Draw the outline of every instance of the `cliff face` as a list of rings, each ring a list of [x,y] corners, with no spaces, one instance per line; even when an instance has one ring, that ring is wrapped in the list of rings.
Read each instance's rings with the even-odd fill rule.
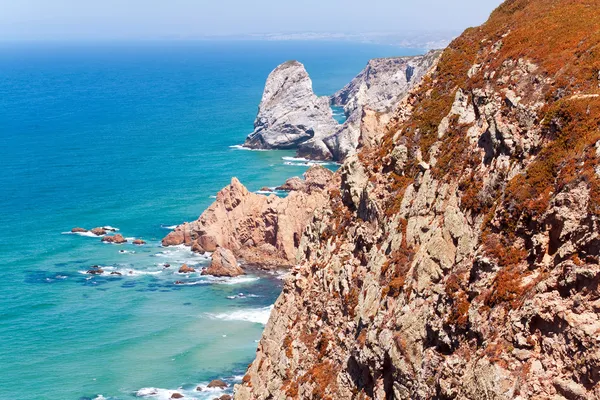
[[[319,97],[314,94],[312,88],[312,83],[303,65],[296,61],[288,61],[272,71],[267,80],[255,124],[255,131],[249,135],[243,146],[259,149],[283,149],[296,148],[298,144],[315,137],[324,137],[334,132],[338,124],[333,118],[332,111],[327,97]]]
[[[424,56],[383,58],[370,60],[367,66],[347,85],[331,97],[331,104],[343,107],[347,118],[344,124],[338,127],[335,133],[325,137],[312,139],[299,145],[298,152],[299,156],[310,158],[318,157],[323,148],[327,149],[334,160],[342,161],[350,155],[355,153],[357,148],[362,145],[361,130],[362,119],[366,110],[379,113],[380,118],[388,118],[399,101],[408,94],[409,90],[420,83],[421,79],[436,63],[441,51],[431,51]]]
[[[375,111],[364,114],[361,132],[371,144],[347,159],[329,186],[327,203],[315,212],[301,240],[298,261],[275,306],[243,384],[236,388],[235,399],[457,399],[600,398],[600,262],[600,177],[600,0],[507,0],[482,27],[469,29],[444,51],[437,66],[401,103],[384,129]]]

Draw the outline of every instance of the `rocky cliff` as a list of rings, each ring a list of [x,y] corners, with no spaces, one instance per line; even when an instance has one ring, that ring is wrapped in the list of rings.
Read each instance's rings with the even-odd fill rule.
[[[311,81],[303,65],[296,61],[289,61],[280,65],[268,76],[255,124],[254,132],[248,136],[244,144],[245,147],[257,149],[284,149],[295,148],[301,143],[313,138],[320,138],[333,134],[338,124],[333,118],[328,97],[319,97],[314,94]]]
[[[235,399],[600,399],[600,226],[600,0],[506,0],[481,27],[468,29],[443,52],[438,64],[401,103],[384,129],[374,111],[364,117],[362,127],[371,144],[347,159],[329,186],[327,203],[316,210],[301,238],[298,261],[273,311],[242,385],[236,387]]]
[[[321,142],[329,149],[334,160],[342,161],[356,152],[357,148],[363,146],[365,141],[361,134],[362,130],[361,125],[365,116],[373,112],[377,113],[379,119],[389,120],[394,109],[397,105],[415,86],[419,85],[424,75],[436,64],[441,52],[437,51],[431,51],[422,56],[382,58],[370,60],[366,68],[345,87],[331,97],[332,105],[343,106],[347,118],[344,124],[338,128],[334,134],[327,137]],[[311,145],[318,140],[311,140],[299,146],[298,154],[310,158]]]

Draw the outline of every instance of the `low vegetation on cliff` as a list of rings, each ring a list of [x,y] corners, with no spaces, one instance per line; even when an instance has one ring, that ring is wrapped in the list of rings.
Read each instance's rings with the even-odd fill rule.
[[[350,157],[336,174],[341,182],[330,184],[328,205],[317,209],[300,242],[301,266],[288,278],[243,384],[236,389],[236,399],[458,399],[600,398],[600,290],[600,228],[599,224],[600,140],[600,0],[506,0],[482,27],[470,28],[450,44],[423,82],[401,101],[393,118],[379,133],[376,146],[365,147],[357,156]]]

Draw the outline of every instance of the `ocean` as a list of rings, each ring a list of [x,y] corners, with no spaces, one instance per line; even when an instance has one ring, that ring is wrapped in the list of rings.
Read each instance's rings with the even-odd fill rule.
[[[284,281],[281,273],[252,273],[240,278],[222,279],[178,275],[177,270],[182,263],[205,265],[208,258],[192,254],[184,248],[161,248],[160,241],[174,224],[196,219],[234,175],[251,190],[283,183],[288,177],[301,175],[307,167],[288,151],[246,151],[235,148],[251,131],[267,74],[284,60],[297,59],[305,64],[318,95],[330,95],[345,85],[374,57],[419,54],[420,50],[365,44],[314,42],[213,42],[61,43],[0,43],[0,338],[0,399],[129,399],[144,395],[158,399],[170,397],[175,390],[188,398],[211,399],[225,392],[206,390],[205,385],[212,379],[221,378],[231,385],[240,380],[253,358],[259,337]],[[91,228],[108,225],[118,228],[125,237],[146,239],[147,246],[103,244],[99,238],[67,233],[74,227]],[[94,264],[123,275],[91,276],[84,273]],[[186,285],[174,285],[175,280],[183,280]]]

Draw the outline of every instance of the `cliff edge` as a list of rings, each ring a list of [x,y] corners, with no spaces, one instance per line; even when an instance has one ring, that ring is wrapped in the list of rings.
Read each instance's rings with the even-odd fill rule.
[[[373,112],[360,130],[374,144],[349,157],[334,177],[340,184],[329,189],[325,205],[316,209],[299,243],[299,265],[288,278],[258,346],[256,357],[235,393],[235,400],[301,399],[600,399],[600,50],[600,0],[506,0],[481,27],[468,29],[443,52],[436,67],[403,99],[385,127]]]

